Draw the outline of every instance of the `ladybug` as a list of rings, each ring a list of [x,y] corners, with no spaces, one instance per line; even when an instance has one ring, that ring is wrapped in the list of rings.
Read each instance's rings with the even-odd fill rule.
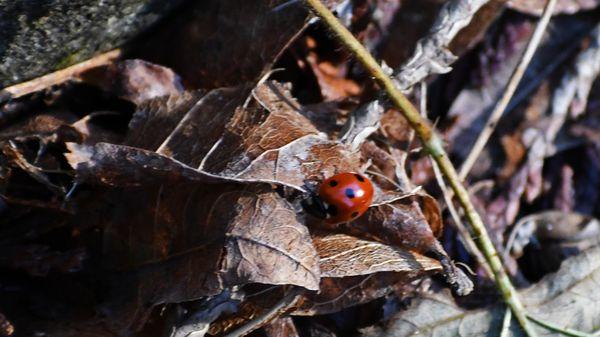
[[[365,213],[371,204],[374,193],[374,189],[371,181],[362,175],[355,173],[346,172],[337,174],[327,179],[321,183],[316,194],[314,192],[309,201],[309,212],[325,220],[329,224],[337,224],[352,221]]]

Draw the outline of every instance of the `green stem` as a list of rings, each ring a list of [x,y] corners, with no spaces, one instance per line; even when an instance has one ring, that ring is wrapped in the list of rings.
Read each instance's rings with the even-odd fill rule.
[[[471,233],[493,272],[496,283],[504,300],[509,307],[527,335],[531,337],[538,336],[527,319],[525,309],[503,267],[497,252],[488,235],[481,218],[474,207],[465,188],[459,180],[456,170],[449,159],[443,147],[443,143],[429,122],[421,116],[415,107],[396,87],[394,83],[368,51],[338,20],[324,5],[320,0],[304,0],[312,10],[353,54],[361,63],[380,86],[384,89],[395,106],[399,109],[415,131],[424,145],[436,162],[449,183],[465,213],[466,218],[470,225]]]

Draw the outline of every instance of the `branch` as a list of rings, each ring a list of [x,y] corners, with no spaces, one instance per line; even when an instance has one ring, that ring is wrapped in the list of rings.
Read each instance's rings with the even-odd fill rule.
[[[314,12],[361,63],[380,86],[384,89],[395,106],[399,109],[415,131],[428,151],[437,163],[449,183],[465,213],[467,219],[471,226],[471,232],[494,274],[495,280],[502,296],[509,307],[528,336],[536,336],[535,332],[527,319],[525,309],[503,267],[497,252],[488,235],[481,218],[474,207],[465,188],[459,180],[457,173],[443,147],[443,142],[426,119],[422,118],[417,110],[407,98],[400,92],[391,78],[387,76],[382,68],[372,56],[319,0],[305,0],[308,5]]]
[[[0,101],[17,98],[26,95],[39,91],[64,82],[71,79],[85,71],[92,68],[111,63],[122,55],[122,51],[119,49],[115,49],[108,52],[101,54],[82,62],[43,76],[5,88],[0,91]]]

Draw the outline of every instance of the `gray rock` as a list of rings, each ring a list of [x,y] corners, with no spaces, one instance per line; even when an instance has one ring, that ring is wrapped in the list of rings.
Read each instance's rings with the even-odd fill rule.
[[[115,48],[153,24],[182,2],[184,0],[0,0],[0,88],[39,76],[85,60],[99,53]]]

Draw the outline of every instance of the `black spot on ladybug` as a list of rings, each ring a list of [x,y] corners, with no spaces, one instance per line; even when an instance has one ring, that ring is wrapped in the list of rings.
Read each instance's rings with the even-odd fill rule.
[[[338,210],[336,206],[334,205],[329,205],[327,209],[327,212],[332,216],[337,216],[338,212]]]
[[[351,215],[352,218],[354,218],[358,216],[358,212],[353,212]]]
[[[338,184],[339,183],[335,180],[331,180],[329,183],[330,186],[333,187],[337,186]]]
[[[359,182],[364,182],[365,180],[361,175],[357,174],[355,174],[355,176]]]
[[[355,197],[355,193],[353,189],[349,188],[348,187],[345,191],[345,195],[349,198],[351,198],[351,199]]]

